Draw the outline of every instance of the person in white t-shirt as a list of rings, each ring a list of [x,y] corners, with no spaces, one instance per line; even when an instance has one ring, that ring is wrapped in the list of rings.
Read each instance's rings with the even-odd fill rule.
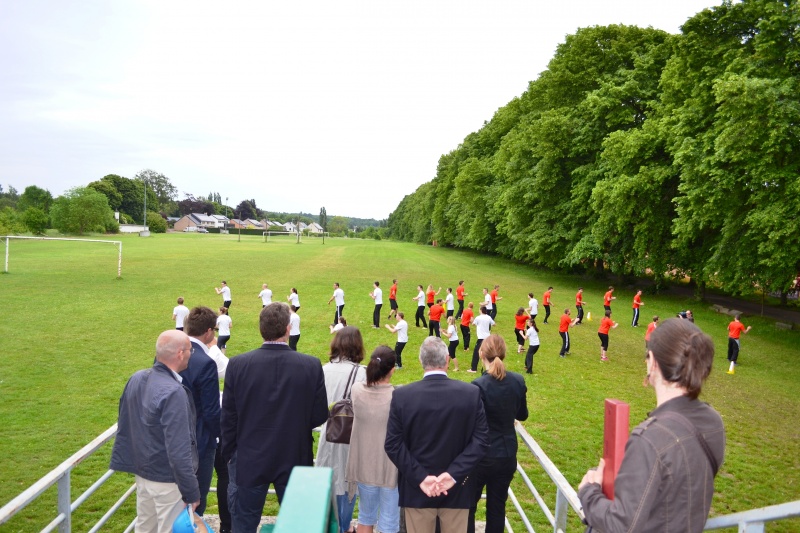
[[[272,298],[273,294],[272,290],[268,289],[268,286],[265,282],[262,286],[262,290],[258,296],[262,301],[262,308],[263,308],[272,303]]]
[[[447,326],[446,335],[449,341],[448,348],[449,355],[454,365],[454,371],[458,371],[458,363],[456,354],[459,343],[459,338],[455,324],[455,320],[453,316],[447,316]]]
[[[224,279],[221,283],[221,287],[215,288],[216,293],[222,295],[223,299],[223,306],[229,309],[231,304],[231,291]]]
[[[452,288],[447,287],[447,294],[445,300],[446,317],[448,318],[454,316],[454,297]]]
[[[402,368],[402,360],[401,356],[404,348],[408,340],[408,325],[404,318],[404,313],[399,311],[396,314],[398,321],[394,327],[389,324],[386,324],[386,328],[391,332],[397,334],[397,341],[395,346],[396,360],[396,364],[397,368]],[[422,307],[424,310],[424,292],[423,295],[423,303]]]
[[[178,305],[173,309],[173,315],[172,319],[176,322],[176,329],[182,331],[184,330],[184,321],[189,313],[189,309],[183,305],[184,301],[183,297],[179,297],[177,300]]]
[[[332,297],[329,299],[328,304],[335,300],[336,310],[334,317],[334,320],[332,324],[334,326],[338,323],[338,319],[342,316],[345,305],[344,295],[344,291],[340,288],[339,283],[333,283],[334,291]]]
[[[525,365],[526,373],[532,374],[533,359],[534,355],[538,350],[540,345],[539,330],[535,322],[535,318],[532,314],[529,322],[529,326],[525,335],[529,342],[529,346],[525,358]]]
[[[339,317],[339,322],[334,326],[329,326],[330,332],[332,334],[334,334],[340,330],[347,326],[347,322],[345,318],[346,317]]]
[[[538,302],[531,291],[528,293],[529,301],[529,305],[527,310],[532,319],[535,319],[538,314]]]
[[[292,287],[290,293],[287,297],[288,302],[289,301],[290,305],[295,307],[296,311],[299,311],[300,307],[299,296],[297,289],[294,287]]]
[[[218,348],[216,337],[213,337],[206,346],[209,348],[207,352],[210,358],[214,361],[217,366],[218,378],[220,379],[224,379],[226,370],[229,360],[225,354]]]
[[[493,306],[490,293],[489,294],[488,288],[484,288],[483,291],[484,297],[484,301],[480,303],[480,308],[486,308],[488,312],[487,314],[491,315],[492,310]]]
[[[417,309],[415,317],[416,327],[420,327],[420,320],[422,320],[423,327],[426,328],[428,327],[424,311],[425,307],[426,295],[422,285],[418,285],[418,295],[411,300],[417,301]]]
[[[370,293],[370,297],[374,300],[373,323],[373,328],[380,328],[380,312],[382,305],[382,292],[379,281],[375,281],[373,291]]]
[[[473,351],[473,356],[470,370],[467,372],[476,373],[479,359],[479,351],[483,341],[490,336],[491,328],[495,323],[489,314],[489,308],[485,306],[480,306],[480,313],[477,317],[473,318],[472,322],[476,327],[477,341]],[[483,291],[488,294],[487,288]]]
[[[226,345],[231,335],[232,321],[228,314],[228,308],[223,306],[219,308],[220,314],[217,318],[216,323],[216,328],[219,333],[219,337],[217,341],[217,345],[222,352],[226,354]]]
[[[298,342],[300,338],[300,316],[296,313],[297,309],[294,305],[290,306],[291,311],[289,324],[290,326],[289,338],[288,343],[291,350],[296,351]]]

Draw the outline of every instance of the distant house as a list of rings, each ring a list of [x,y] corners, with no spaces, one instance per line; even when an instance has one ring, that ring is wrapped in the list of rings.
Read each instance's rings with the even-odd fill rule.
[[[283,224],[285,231],[291,232],[295,232],[297,231],[297,227],[294,223],[290,222],[287,222]]]
[[[189,227],[193,227],[214,228],[218,227],[216,219],[205,214],[195,213],[191,213],[182,217],[174,223],[174,229],[177,231],[182,231]]]
[[[214,227],[221,228],[225,228],[226,226],[230,221],[227,216],[214,214],[215,215],[209,215],[216,220],[216,226]]]
[[[169,227],[174,227],[174,224],[179,221],[181,217],[167,217],[167,220],[166,218]]]
[[[251,219],[247,219],[243,222],[245,223],[247,228],[252,229],[264,229],[264,226],[261,221]]]
[[[323,233],[324,230],[322,226],[315,222],[310,223],[307,228],[310,233],[317,233],[315,234]]]
[[[237,219],[230,219],[229,221],[229,225],[235,229],[246,229],[247,227],[246,223],[244,221]]]
[[[300,222],[298,225],[298,229],[301,233],[302,232],[309,227],[304,222]]]
[[[282,223],[275,221],[271,221],[267,219],[261,221],[264,229],[266,230],[283,231],[283,227]]]

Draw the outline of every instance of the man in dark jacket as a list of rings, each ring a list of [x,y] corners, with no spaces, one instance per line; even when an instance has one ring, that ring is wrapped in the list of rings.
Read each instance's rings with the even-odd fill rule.
[[[207,353],[207,345],[214,337],[217,315],[209,307],[194,307],[185,320],[185,333],[189,335],[192,347],[192,354],[188,367],[181,374],[185,385],[191,391],[197,415],[196,433],[199,462],[197,474],[201,498],[197,513],[202,516],[206,506],[206,498],[209,491],[213,472],[215,454],[220,431],[220,396],[219,381],[216,364]]]
[[[405,508],[406,525],[409,533],[433,531],[438,516],[442,533],[463,532],[467,530],[468,510],[472,506],[473,488],[467,481],[470,474],[486,453],[489,445],[487,421],[478,388],[470,384],[448,378],[446,374],[448,363],[447,346],[438,337],[428,337],[422,343],[419,358],[425,373],[423,380],[395,389],[392,398],[384,450],[398,469],[399,505]]]
[[[264,342],[260,348],[231,358],[226,371],[222,409],[222,455],[229,468],[229,502],[234,532],[248,532],[257,530],[269,485],[274,484],[279,502],[282,500],[293,466],[313,466],[313,445],[312,430],[326,421],[328,416],[327,396],[321,363],[317,358],[295,352],[288,347],[290,310],[286,303],[274,302],[262,309],[260,316],[260,331]]]
[[[156,361],[152,368],[139,371],[130,378],[121,397],[119,407],[118,431],[113,448],[110,469],[135,474],[137,489],[137,514],[136,531],[171,532],[173,522],[187,503],[196,508],[201,497],[195,472],[198,462],[195,440],[195,413],[190,393],[182,384],[178,372],[186,369],[191,356],[191,346],[188,338],[182,331],[170,330],[160,334],[156,344]]]

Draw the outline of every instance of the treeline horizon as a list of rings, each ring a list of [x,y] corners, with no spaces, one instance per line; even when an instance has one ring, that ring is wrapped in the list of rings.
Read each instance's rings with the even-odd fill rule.
[[[704,10],[687,21],[677,36],[651,28],[615,25],[584,28],[565,38],[544,72],[521,95],[499,109],[479,131],[468,134],[458,147],[440,158],[435,178],[404,198],[387,219],[391,238],[489,252],[551,269],[576,272],[609,271],[622,276],[653,276],[657,287],[672,277],[689,277],[702,289],[709,284],[735,294],[765,290],[785,293],[800,270],[800,82],[800,9],[796,1],[745,0]]]

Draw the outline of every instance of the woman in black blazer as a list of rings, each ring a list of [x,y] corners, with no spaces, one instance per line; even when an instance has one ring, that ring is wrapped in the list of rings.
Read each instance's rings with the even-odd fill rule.
[[[481,461],[472,474],[475,492],[474,503],[470,510],[468,525],[468,533],[474,533],[475,512],[485,486],[486,489],[486,533],[503,533],[505,525],[505,507],[509,487],[517,466],[516,454],[518,446],[514,424],[515,420],[525,421],[528,416],[526,394],[527,390],[523,377],[519,374],[506,371],[503,361],[506,353],[506,344],[501,336],[493,334],[483,341],[479,354],[485,370],[484,374],[472,382],[480,389],[489,428],[490,445],[486,457]]]

